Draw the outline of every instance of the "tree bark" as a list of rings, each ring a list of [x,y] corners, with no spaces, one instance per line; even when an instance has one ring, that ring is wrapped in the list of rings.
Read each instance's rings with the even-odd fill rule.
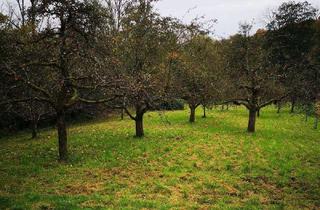
[[[314,125],[314,129],[318,129],[319,117],[317,116],[316,115]]]
[[[189,121],[190,123],[194,123],[195,121],[195,115],[196,107],[194,106],[190,106],[190,116]]]
[[[296,101],[297,100],[293,99],[291,101],[291,111],[289,112],[294,113],[295,111],[295,107]]]
[[[255,126],[257,113],[255,112],[257,112],[256,109],[250,109],[249,112],[249,117],[248,128],[248,132],[250,133],[254,133],[255,131]]]
[[[206,112],[206,106],[203,106],[203,118],[206,118],[207,117]]]
[[[124,120],[125,109],[123,107],[121,110],[121,120]],[[122,106],[125,107],[126,105],[126,98],[124,97],[122,102]]]
[[[279,101],[277,104],[277,113],[280,114],[281,109],[281,105]]]
[[[258,109],[257,112],[257,116],[259,119],[260,115],[260,109]]]
[[[37,138],[38,130],[37,132],[38,128],[37,130],[38,126],[37,123],[38,125],[38,123],[34,121],[32,123],[32,139],[33,139]]]
[[[59,147],[59,160],[62,162],[64,162],[68,160],[68,156],[67,139],[67,131],[65,119],[65,112],[63,111],[58,111],[57,114],[57,127],[58,131]]]
[[[121,120],[124,120],[124,111],[125,113],[124,109],[121,109]]]
[[[135,122],[136,128],[136,137],[138,138],[142,138],[144,135],[143,120],[143,115],[145,114],[141,113],[137,113]]]

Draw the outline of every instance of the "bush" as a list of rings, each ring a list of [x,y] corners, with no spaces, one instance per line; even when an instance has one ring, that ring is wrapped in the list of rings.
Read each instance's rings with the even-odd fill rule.
[[[184,102],[183,100],[175,99],[173,100],[162,103],[159,107],[159,110],[184,110]]]

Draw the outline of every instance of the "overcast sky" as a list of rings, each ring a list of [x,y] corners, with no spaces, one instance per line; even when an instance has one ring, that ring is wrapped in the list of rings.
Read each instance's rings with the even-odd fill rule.
[[[237,32],[238,30],[239,23],[245,21],[250,22],[254,21],[255,29],[263,27],[265,24],[266,17],[270,10],[277,8],[282,2],[287,2],[284,0],[161,0],[156,6],[162,15],[173,16],[184,20],[185,21],[189,21],[198,16],[204,15],[207,19],[217,19],[218,21],[214,28],[216,37],[227,37]],[[309,0],[316,8],[320,8],[320,0]]]

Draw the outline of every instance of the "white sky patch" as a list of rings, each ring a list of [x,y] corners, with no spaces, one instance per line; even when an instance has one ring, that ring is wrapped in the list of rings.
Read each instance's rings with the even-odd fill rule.
[[[241,22],[245,22],[254,23],[254,30],[264,27],[267,19],[267,15],[273,10],[286,1],[282,0],[162,0],[155,6],[162,15],[176,17],[182,19],[187,22],[198,16],[205,16],[206,19],[217,19],[218,21],[214,28],[216,37],[227,37],[238,32],[239,24]],[[315,8],[320,8],[320,0],[308,0]]]
[[[217,22],[214,27],[214,36],[218,38],[227,37],[238,32],[239,24],[241,22],[245,22],[254,23],[253,32],[260,28],[263,28],[266,24],[267,17],[271,10],[275,9],[282,3],[290,0],[161,0],[155,5],[159,13],[165,16],[172,16],[181,19],[185,22],[187,22],[197,17],[205,16],[206,20],[217,19]],[[5,11],[9,3],[16,7],[16,0],[0,0],[0,10]],[[320,7],[320,0],[308,0],[313,6],[319,9]],[[296,0],[296,2],[301,2],[306,0]],[[25,0],[25,2],[29,2],[29,0]]]

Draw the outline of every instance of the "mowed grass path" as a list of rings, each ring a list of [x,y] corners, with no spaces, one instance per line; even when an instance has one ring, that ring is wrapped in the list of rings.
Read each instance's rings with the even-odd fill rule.
[[[168,112],[164,116],[157,113],[147,113],[145,119],[146,138],[142,139],[133,139],[134,125],[130,119],[122,121],[116,119],[112,120],[71,126],[69,132],[70,163],[61,165],[57,161],[57,139],[55,130],[42,131],[40,139],[29,141],[29,133],[23,133],[13,137],[0,139],[0,209],[169,209],[320,209],[320,131],[312,130],[312,122],[305,123],[302,115],[291,115],[286,112],[277,115],[274,107],[263,110],[257,124],[257,133],[252,135],[246,133],[247,119],[247,110],[240,108],[234,108],[229,111],[211,110],[207,119],[202,119],[199,108],[197,122],[192,125],[188,123],[188,111]],[[172,124],[168,124],[166,118]]]

